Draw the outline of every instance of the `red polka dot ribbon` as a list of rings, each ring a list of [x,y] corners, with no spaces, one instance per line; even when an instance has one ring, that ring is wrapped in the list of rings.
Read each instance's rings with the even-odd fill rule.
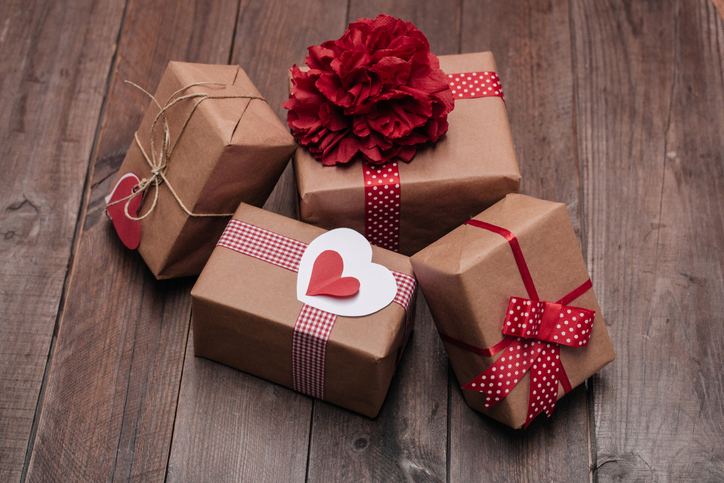
[[[373,244],[394,251],[399,251],[400,212],[401,200],[401,182],[397,162],[392,161],[380,166],[364,162],[363,166],[365,193],[365,237]],[[491,71],[455,74],[448,75],[452,92],[455,99],[465,99],[481,97],[499,97],[504,99],[500,81],[496,73]]]
[[[590,279],[558,301],[554,303],[539,300],[532,278],[515,235],[503,228],[476,220],[470,220],[467,224],[488,230],[505,237],[512,249],[520,272],[529,295],[532,299],[511,297],[503,324],[502,333],[507,336],[495,346],[485,349],[473,346],[453,337],[441,333],[442,340],[472,352],[489,358],[504,350],[503,355],[482,373],[461,388],[486,393],[485,409],[489,408],[507,396],[527,372],[531,372],[529,403],[525,427],[542,411],[550,417],[556,405],[559,381],[566,393],[572,389],[560,359],[560,346],[581,347],[588,345],[596,312],[589,309],[566,306],[592,287]]]
[[[292,365],[293,389],[320,399],[324,399],[324,390],[326,355],[326,347],[334,325],[337,319],[337,315],[304,304],[294,325],[292,341]],[[264,261],[293,272],[298,272],[299,264],[308,244],[232,218],[229,222],[217,245]],[[406,313],[402,352],[413,329],[414,320],[412,316],[416,282],[413,276],[390,270],[397,283],[397,293],[393,301],[403,307]]]
[[[365,237],[373,244],[394,251],[399,251],[399,220],[401,194],[399,170],[397,162],[389,162],[382,166],[377,166],[366,162],[363,164],[364,174],[365,198]]]
[[[448,81],[453,95],[455,99],[463,99],[494,96],[504,99],[503,90],[499,78],[495,72],[488,71],[478,72],[455,74],[448,74]]]

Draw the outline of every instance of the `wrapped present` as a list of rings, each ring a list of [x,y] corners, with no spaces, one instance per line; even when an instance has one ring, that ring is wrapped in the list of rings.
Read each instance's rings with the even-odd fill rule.
[[[287,104],[289,125],[301,145],[293,159],[298,193],[298,212],[301,220],[323,228],[348,227],[363,233],[373,244],[411,255],[519,188],[520,178],[503,95],[493,56],[490,52],[435,57],[429,51],[427,40],[413,25],[382,16],[374,20],[364,19],[354,23],[341,39],[310,48],[306,68],[293,68],[290,74],[291,96]],[[358,72],[347,66],[346,49],[359,38],[370,39],[369,58],[356,64]],[[393,36],[378,33],[385,28],[393,29]]]
[[[192,291],[194,354],[219,362],[371,417],[378,413],[413,326],[416,283],[408,257],[370,245],[362,235],[349,229],[325,230],[241,203],[228,225]]]
[[[526,426],[541,412],[551,415],[558,399],[613,360],[615,354],[565,205],[516,194],[512,194],[412,257],[412,263],[468,405],[514,428]]]
[[[232,214],[241,202],[263,206],[297,146],[292,137],[240,67],[225,65],[211,65],[171,62],[163,76],[150,104],[113,184],[113,189],[107,198],[107,212],[124,244],[129,248],[138,250],[155,276],[160,279],[199,274]]]

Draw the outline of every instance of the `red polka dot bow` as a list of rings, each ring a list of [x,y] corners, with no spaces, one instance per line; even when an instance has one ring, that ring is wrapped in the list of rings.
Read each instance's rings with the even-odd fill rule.
[[[506,337],[492,347],[485,349],[473,346],[453,337],[440,333],[444,341],[485,357],[491,357],[504,350],[499,360],[461,388],[486,394],[484,409],[489,408],[507,396],[529,370],[531,374],[528,409],[525,427],[529,425],[538,414],[544,412],[550,417],[556,405],[559,381],[566,393],[572,388],[560,359],[560,344],[578,348],[588,345],[596,312],[590,309],[566,306],[592,287],[590,279],[555,303],[540,300],[516,237],[513,233],[500,227],[476,220],[470,220],[467,224],[492,231],[505,237],[511,248],[530,299],[511,296],[503,323],[502,332]]]
[[[531,379],[526,427],[541,412],[545,412],[549,418],[554,410],[558,393],[558,383],[561,382],[566,392],[570,391],[570,384],[560,360],[560,344],[576,347],[588,345],[595,312],[589,309],[564,306],[559,303],[552,303],[511,297],[502,332],[506,335],[507,349],[495,363],[462,388],[486,393],[485,410],[505,397],[530,369]]]

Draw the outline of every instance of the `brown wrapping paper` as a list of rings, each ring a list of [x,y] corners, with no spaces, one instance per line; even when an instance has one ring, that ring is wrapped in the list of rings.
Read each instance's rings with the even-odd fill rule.
[[[227,365],[291,388],[293,384],[291,352],[293,328],[303,304],[296,299],[297,273],[223,247],[216,247],[192,291],[193,334],[195,354]],[[403,343],[405,324],[405,309],[393,302],[379,312],[363,317],[338,317],[333,328],[327,346],[325,374],[325,400],[371,417],[376,416],[385,398]],[[309,244],[325,230],[241,203],[233,218]],[[373,246],[373,262],[412,276],[412,268],[407,257]],[[414,310],[414,297],[410,309]]]
[[[489,348],[503,339],[502,326],[510,297],[516,296],[529,298],[509,244],[501,235],[471,225],[463,225],[412,257],[411,261],[439,331],[480,348]],[[555,302],[585,282],[589,276],[565,205],[516,194],[512,194],[474,218],[509,230],[517,237],[540,299]],[[589,346],[582,348],[561,346],[561,360],[573,388],[616,358],[595,293],[591,289],[568,305],[596,310]],[[526,420],[530,381],[528,372],[507,396],[488,410],[483,410],[485,395],[474,391],[462,390],[468,405],[514,428],[522,427]],[[488,359],[450,344],[444,343],[459,384],[466,384],[492,364],[502,353]],[[558,398],[563,396],[563,388],[559,385]]]
[[[297,146],[288,131],[265,101],[258,99],[233,98],[229,99],[207,99],[200,104],[192,116],[168,163],[167,178],[185,205],[194,213],[233,213],[241,201],[260,207],[265,202]],[[190,217],[181,208],[167,187],[161,184],[156,209],[141,222],[141,238],[138,250],[155,276],[160,279],[199,274],[229,219],[225,217]],[[221,83],[227,86],[201,85],[187,89],[182,95],[200,93],[222,96],[261,96],[243,70],[237,66],[195,64],[170,61],[154,96],[162,106],[174,92],[192,83],[207,82]],[[126,173],[133,172],[140,178],[150,178],[151,170],[134,140],[113,185]],[[172,142],[176,140],[182,126],[198,99],[188,99],[173,106],[167,116]],[[139,139],[150,158],[150,129],[159,109],[152,100],[137,133]],[[150,187],[146,193],[139,214],[145,213],[153,203],[155,187]],[[158,122],[154,131],[154,143],[158,154],[162,144],[162,124]]]
[[[454,110],[448,115],[449,131],[436,144],[419,147],[417,153],[410,163],[398,162],[401,182],[400,253],[412,255],[510,193],[519,191],[520,177],[504,101],[497,97],[456,100]],[[302,221],[325,228],[348,227],[364,233],[364,187],[361,160],[356,160],[345,166],[324,166],[311,155],[307,149],[298,149],[293,157],[299,197],[299,216]],[[447,73],[497,71],[491,52],[439,56],[441,69]]]

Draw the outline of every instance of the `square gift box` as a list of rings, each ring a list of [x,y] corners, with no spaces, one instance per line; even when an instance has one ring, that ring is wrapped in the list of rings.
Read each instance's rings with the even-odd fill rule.
[[[361,235],[348,229],[327,231],[242,203],[226,229],[192,291],[193,334],[195,354],[255,375],[371,417],[376,416],[383,402],[413,324],[414,297],[416,284],[409,259],[405,256],[370,245]],[[354,276],[359,282],[359,291],[353,297],[309,295],[317,274],[324,270],[317,265],[329,250],[341,254],[338,282]],[[368,315],[354,316],[361,307],[362,312],[376,310]],[[365,269],[374,268],[372,278]]]
[[[114,190],[106,201],[122,199],[140,187],[144,191],[131,201],[123,200],[110,215],[121,238],[129,248],[137,248],[156,278],[162,279],[199,274],[233,212],[242,201],[260,207],[267,199],[296,148],[296,143],[284,125],[262,97],[244,71],[238,66],[170,62],[161,80],[114,182]],[[137,222],[135,243],[128,244],[117,223],[135,223],[123,214],[123,206],[126,202],[133,203],[128,211],[133,216],[139,203],[138,217],[149,215]],[[119,187],[127,190],[120,194],[115,193]]]
[[[526,426],[541,412],[552,413],[556,400],[613,360],[615,355],[565,204],[512,194],[411,258],[412,263],[468,405],[505,424],[515,428]]]
[[[392,161],[379,168],[357,159],[347,165],[325,166],[314,158],[307,149],[297,149],[293,160],[298,190],[298,212],[301,220],[323,228],[349,227],[362,233],[374,244],[410,255],[423,248],[510,193],[519,191],[520,177],[505,106],[493,56],[490,52],[439,56],[440,67],[449,77],[455,99],[455,107],[448,116],[449,128],[446,134],[434,144],[422,145],[409,163]],[[387,178],[399,181],[388,186],[392,193],[387,203],[375,197],[388,185]],[[468,84],[486,87],[465,88]]]

